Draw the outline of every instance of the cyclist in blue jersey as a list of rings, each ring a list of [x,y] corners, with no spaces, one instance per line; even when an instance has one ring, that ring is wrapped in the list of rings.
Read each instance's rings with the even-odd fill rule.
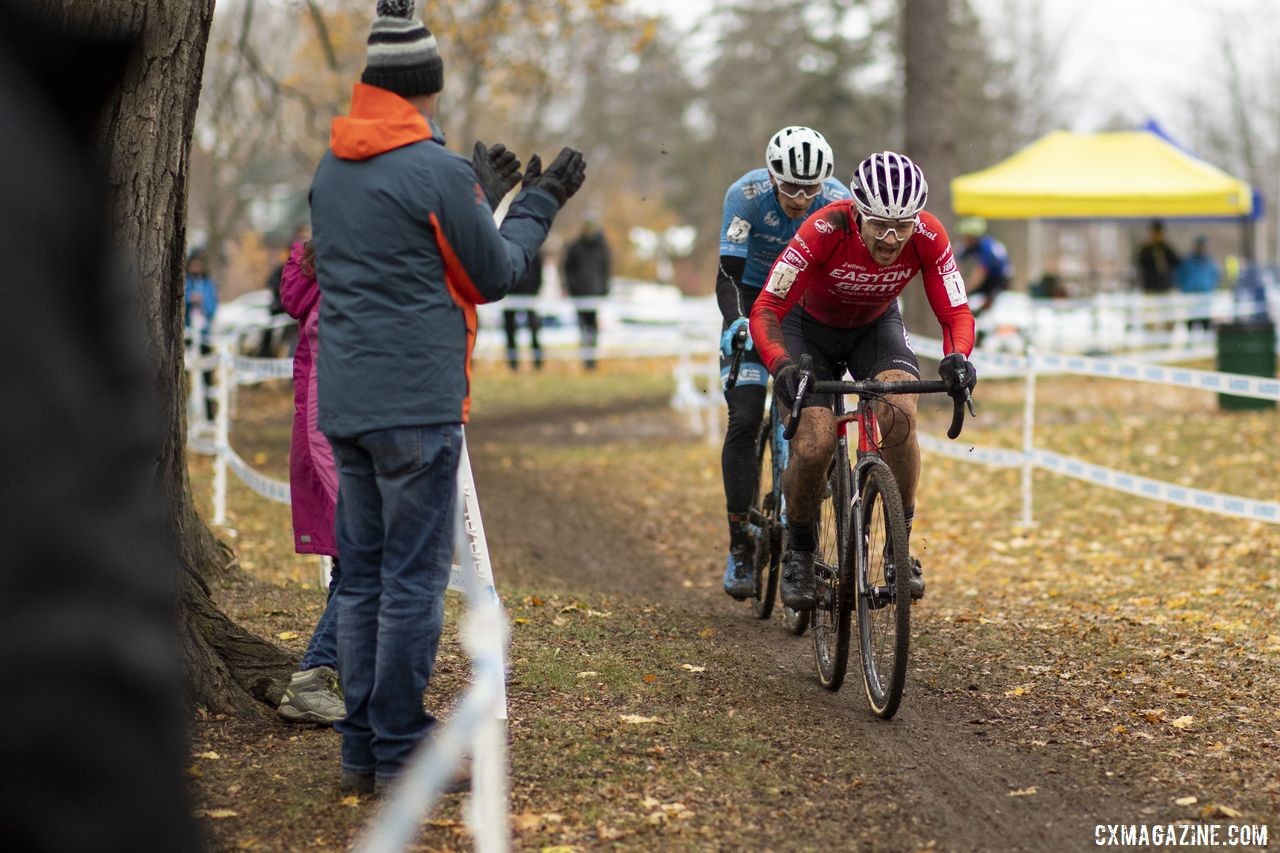
[[[972,312],[975,319],[990,309],[999,293],[1011,286],[1012,266],[1007,250],[1001,242],[987,234],[987,222],[980,217],[966,217],[957,224],[963,238],[964,246],[958,257],[962,265],[969,264],[972,268],[966,270],[965,280],[973,284],[967,288],[967,294],[970,298],[981,295],[984,299]]]
[[[828,204],[851,197],[848,188],[832,177],[834,170],[832,149],[821,134],[807,127],[790,126],[777,131],[766,148],[766,167],[749,171],[730,186],[724,199],[716,293],[723,320],[721,344],[721,379],[723,388],[734,352],[735,339],[745,334],[745,350],[735,388],[724,391],[728,409],[728,423],[722,453],[722,467],[730,540],[723,582],[725,591],[738,600],[754,595],[753,547],[748,530],[749,511],[758,487],[755,445],[763,415],[768,376],[747,330],[750,311],[776,258],[787,245],[805,219]]]

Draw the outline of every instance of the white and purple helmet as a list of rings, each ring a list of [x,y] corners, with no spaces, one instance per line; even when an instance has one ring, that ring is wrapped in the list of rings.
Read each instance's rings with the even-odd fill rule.
[[[855,204],[862,215],[894,220],[914,218],[924,207],[927,199],[928,187],[921,169],[907,157],[890,151],[884,151],[870,156],[859,164],[851,179],[851,190]]]

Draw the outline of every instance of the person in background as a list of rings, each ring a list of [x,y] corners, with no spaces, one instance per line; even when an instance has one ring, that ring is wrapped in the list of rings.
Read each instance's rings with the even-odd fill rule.
[[[1139,249],[1137,256],[1137,267],[1141,292],[1148,294],[1158,294],[1169,293],[1172,289],[1174,272],[1181,260],[1178,253],[1165,241],[1163,223],[1159,220],[1153,220],[1146,240]]]
[[[965,278],[969,297],[982,296],[982,300],[978,307],[972,310],[975,320],[991,308],[999,294],[1010,287],[1012,272],[1012,265],[1005,246],[987,233],[987,223],[982,217],[964,217],[957,226],[962,237],[964,246],[958,257],[963,267],[967,266]]]
[[[268,308],[271,322],[281,316],[288,313],[282,303],[281,292],[282,276],[296,246],[309,240],[309,229],[303,225],[295,230],[292,241],[284,247],[282,261],[275,266],[266,278],[265,287],[272,295]],[[270,358],[279,356],[287,332],[282,328],[274,327],[263,330],[256,356],[260,358]]]
[[[519,160],[503,146],[476,144],[471,161],[449,151],[435,120],[445,72],[435,36],[419,21],[413,0],[379,0],[368,43],[366,68],[354,89],[349,113],[332,121],[329,147],[316,170],[310,192],[311,218],[321,299],[318,358],[319,426],[332,446],[339,476],[336,534],[342,574],[336,593],[338,658],[347,715],[334,726],[342,736],[340,792],[373,793],[401,776],[412,753],[437,722],[423,706],[444,624],[444,594],[450,579],[459,464],[469,412],[477,304],[502,298],[526,274],[561,208],[586,180],[583,154],[565,147],[545,170],[535,153],[524,170],[523,183],[500,226],[494,224],[493,207],[521,180]],[[470,785],[469,772],[461,767],[447,787],[455,792]]]
[[[1202,297],[1188,300],[1191,315],[1187,322],[1188,331],[1198,328],[1208,331],[1211,324],[1210,319],[1212,306],[1210,294],[1217,289],[1222,278],[1222,271],[1215,259],[1207,253],[1207,238],[1201,234],[1195,238],[1192,253],[1179,264],[1175,271],[1175,276],[1180,292],[1185,295]]]
[[[583,222],[581,233],[566,247],[563,268],[567,293],[574,298],[582,297],[596,299],[606,296],[609,292],[611,271],[611,252],[602,229],[590,218]],[[598,339],[598,308],[593,304],[578,309],[577,313],[581,336],[581,343],[584,365],[589,371],[596,367]]]
[[[535,306],[528,308],[506,308],[503,312],[503,321],[507,344],[507,359],[511,371],[518,371],[519,365],[518,331],[522,319],[529,329],[531,350],[535,369],[540,370],[543,365],[543,354],[538,337],[542,322]],[[517,296],[536,297],[541,290],[543,270],[543,254],[539,252],[530,267],[528,274],[510,291],[509,295]]]
[[[217,286],[208,273],[204,249],[196,248],[189,254],[186,265],[184,325],[190,334],[199,336],[199,351],[203,356],[213,352],[211,341],[214,320],[218,307]],[[211,370],[202,373],[206,393],[205,403],[206,417],[212,421],[215,411],[215,404],[208,392],[213,386],[215,373]]]
[[[318,388],[314,363],[319,345],[318,337],[320,294],[314,268],[314,250],[309,242],[295,242],[280,279],[281,307],[298,322],[299,334],[293,365],[295,407],[289,457],[291,505],[296,553],[321,555],[333,558],[326,603],[308,646],[277,707],[277,714],[288,721],[332,725],[346,714],[338,676],[335,596],[341,575],[334,529],[338,484],[332,448],[318,426]]]

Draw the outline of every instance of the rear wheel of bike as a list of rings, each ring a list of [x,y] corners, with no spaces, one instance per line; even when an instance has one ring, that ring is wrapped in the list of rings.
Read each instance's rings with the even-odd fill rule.
[[[817,603],[812,613],[812,633],[815,657],[820,683],[829,690],[839,690],[846,672],[851,631],[851,615],[853,600],[851,566],[847,556],[850,497],[850,472],[846,450],[841,446],[836,452],[828,478],[827,494],[821,505],[818,529],[818,548],[815,561]]]
[[[775,484],[775,468],[767,421],[759,438],[758,470],[759,476],[756,500],[751,512],[751,518],[757,529],[754,558],[755,590],[753,605],[754,616],[763,620],[771,617],[777,592],[781,544],[781,484]]]
[[[908,660],[911,600],[910,595],[911,568],[908,559],[908,537],[899,490],[890,470],[883,462],[867,467],[862,477],[860,506],[854,517],[851,533],[851,547],[856,548],[857,604],[860,654],[867,696],[872,710],[879,717],[889,719],[896,713],[904,689]]]

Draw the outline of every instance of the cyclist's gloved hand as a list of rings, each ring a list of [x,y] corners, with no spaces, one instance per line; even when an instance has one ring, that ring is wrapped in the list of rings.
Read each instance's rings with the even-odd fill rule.
[[[749,332],[749,323],[747,317],[739,317],[731,323],[729,327],[722,333],[721,344],[721,352],[726,357],[732,357],[734,349],[734,338],[741,332],[745,332],[745,340],[741,347],[746,351],[754,349],[754,344]]]
[[[476,141],[473,151],[472,164],[491,209],[495,209],[508,192],[521,180],[520,168],[521,164],[516,154],[501,143],[488,147],[481,141]]]
[[[799,384],[801,373],[799,367],[793,362],[787,359],[774,375],[774,391],[778,400],[788,412],[793,408],[799,389]]]
[[[972,363],[959,353],[952,353],[944,357],[939,366],[939,374],[943,381],[947,383],[950,389],[949,393],[955,394],[967,390],[971,391],[976,386],[977,378],[977,373]]]
[[[579,190],[585,180],[585,160],[581,152],[565,146],[547,169],[543,171],[540,157],[536,154],[530,157],[523,180],[525,187],[537,187],[550,192],[561,206]]]

